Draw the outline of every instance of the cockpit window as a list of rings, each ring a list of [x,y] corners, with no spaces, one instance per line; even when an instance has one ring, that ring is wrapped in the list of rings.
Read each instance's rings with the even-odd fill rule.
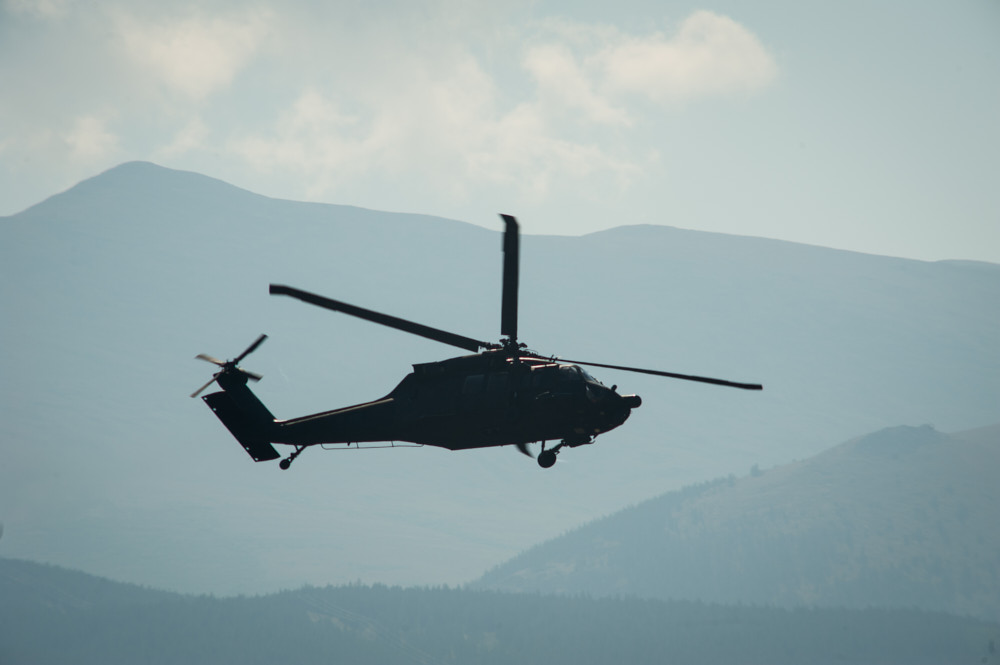
[[[560,381],[579,381],[580,377],[579,368],[571,365],[559,365],[559,377]]]

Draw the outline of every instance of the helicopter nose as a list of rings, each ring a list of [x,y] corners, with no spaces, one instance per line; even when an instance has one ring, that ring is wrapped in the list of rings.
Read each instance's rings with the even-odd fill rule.
[[[633,395],[623,395],[622,398],[626,407],[630,409],[638,408],[642,403],[641,398],[637,395],[631,394]]]

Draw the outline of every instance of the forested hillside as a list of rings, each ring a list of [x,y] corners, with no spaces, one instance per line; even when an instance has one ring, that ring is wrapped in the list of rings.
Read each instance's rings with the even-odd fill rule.
[[[259,597],[220,598],[157,593],[23,561],[0,559],[0,662],[9,665],[44,663],[103,665],[110,663],[180,664],[271,663],[511,663],[580,664],[684,662],[688,664],[728,662],[781,664],[820,663],[987,663],[995,660],[994,645],[1000,641],[1000,626],[966,618],[908,610],[789,610],[646,600],[526,595],[452,589],[408,589],[361,585],[304,589]]]
[[[755,467],[747,478],[731,477],[669,493],[590,524],[534,548],[489,572],[479,583],[483,587],[510,590],[636,596],[785,606],[882,607],[915,607],[993,618],[1000,615],[1000,531],[996,527],[1000,490],[995,471],[1000,467],[1000,426],[949,435],[925,426],[889,428],[851,441],[810,459],[764,471]]]

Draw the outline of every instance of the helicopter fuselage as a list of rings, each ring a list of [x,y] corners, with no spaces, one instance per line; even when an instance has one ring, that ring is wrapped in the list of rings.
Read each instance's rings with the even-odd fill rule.
[[[637,395],[621,395],[600,383],[579,366],[535,357],[511,357],[499,352],[488,352],[417,365],[390,393],[381,399],[289,420],[274,420],[238,375],[222,380],[224,392],[207,395],[204,399],[239,438],[255,438],[253,447],[242,441],[252,455],[255,446],[267,457],[268,443],[279,443],[303,447],[312,445],[399,441],[458,450],[557,440],[571,446],[589,443],[597,435],[620,426],[641,402]],[[256,423],[228,423],[225,411],[228,403],[237,406],[240,414],[257,414]]]
[[[580,367],[532,357],[511,358],[488,352],[418,365],[386,397],[374,401],[301,418],[275,422],[272,442],[299,445],[384,441],[404,441],[456,450],[555,440],[583,443],[626,422],[631,410],[642,402],[637,396],[622,396],[594,379]]]

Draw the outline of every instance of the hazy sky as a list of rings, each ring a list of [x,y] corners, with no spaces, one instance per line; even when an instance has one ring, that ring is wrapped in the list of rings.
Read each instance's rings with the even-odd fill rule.
[[[257,2],[0,0],[0,215],[12,214],[111,166],[137,159],[204,173],[266,195],[446,216],[496,228],[496,212],[517,213],[527,233],[579,234],[622,224],[649,223],[768,237],[920,259],[964,258],[1000,262],[1000,3],[995,0],[805,2],[798,0],[697,4],[635,0],[608,2],[430,0],[395,2],[261,0]]]

